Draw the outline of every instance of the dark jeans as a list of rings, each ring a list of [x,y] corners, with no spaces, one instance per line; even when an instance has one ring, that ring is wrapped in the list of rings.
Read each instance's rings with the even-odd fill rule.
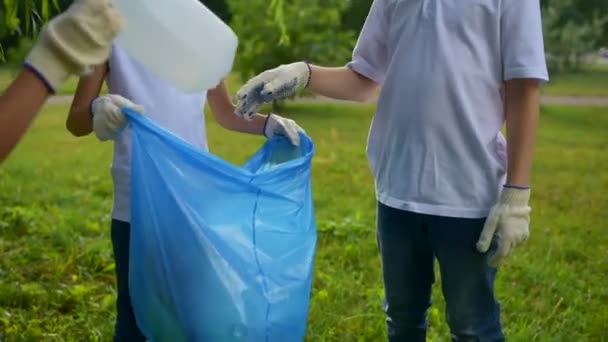
[[[425,341],[427,322],[427,311],[431,303],[431,291],[435,278],[433,265],[436,257],[440,267],[442,289],[446,302],[446,314],[453,341],[505,341],[500,320],[500,307],[494,295],[494,284],[496,269],[488,267],[485,254],[478,253],[475,247],[485,219],[468,219],[452,218],[423,215],[395,209],[378,204],[378,239],[381,255],[386,298],[384,305],[387,321],[389,341]]]
[[[145,342],[146,340],[136,323],[129,293],[128,281],[129,273],[130,223],[114,220],[112,220],[111,233],[116,269],[117,285],[117,316],[113,341],[116,342]]]

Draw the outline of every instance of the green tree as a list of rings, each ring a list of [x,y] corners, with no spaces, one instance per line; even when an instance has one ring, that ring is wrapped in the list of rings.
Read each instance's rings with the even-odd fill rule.
[[[589,7],[585,9],[578,0],[545,0],[543,4],[543,25],[545,46],[549,68],[552,72],[575,70],[581,65],[583,55],[595,51],[602,45],[602,40],[605,35],[605,29],[608,22],[608,12],[602,12]]]
[[[608,15],[608,1],[573,0],[569,1],[557,0],[542,0],[541,2],[545,11],[552,7],[556,7],[560,9],[561,22],[557,26],[562,27],[569,25],[567,23],[583,26],[592,22],[594,17],[600,18]],[[599,36],[596,47],[604,46],[608,45],[608,22],[603,22],[596,26],[596,32]]]
[[[373,1],[371,0],[348,0],[349,5],[347,10],[343,13],[343,20],[344,28],[354,31],[358,34],[361,30],[369,12],[369,10]]]
[[[3,0],[3,8],[4,24],[9,31],[21,34],[26,34],[36,32],[41,24],[45,22],[52,14],[60,9],[60,0]]]
[[[573,5],[579,13],[578,18],[592,18],[595,16],[599,17],[608,15],[608,1],[573,0]],[[599,39],[599,45],[604,46],[608,46],[608,20],[600,26],[601,35]]]
[[[341,17],[348,4],[343,0],[293,0],[283,3],[280,9],[268,7],[268,0],[228,0],[232,17],[231,25],[239,37],[239,48],[235,65],[236,69],[240,71],[242,79],[246,79],[264,70],[275,67],[281,64],[302,60],[328,65],[345,63],[348,59],[355,41],[354,32],[342,28]],[[288,39],[282,39],[283,35],[277,22],[277,18],[285,25],[283,30]]]
[[[231,19],[231,14],[228,7],[226,0],[200,0],[205,6],[226,23],[229,23]]]
[[[49,19],[54,14],[60,10],[60,5],[66,3],[66,0],[2,0],[0,7],[0,60],[4,61],[5,55],[4,50],[13,48],[22,49],[24,42],[21,41],[21,36],[26,35],[32,38],[36,35],[41,25]]]

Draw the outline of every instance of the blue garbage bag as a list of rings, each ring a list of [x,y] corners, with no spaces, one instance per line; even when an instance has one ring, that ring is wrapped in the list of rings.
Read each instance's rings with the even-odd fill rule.
[[[293,147],[284,137],[270,139],[240,168],[209,153],[204,153],[156,125],[143,115],[124,109],[129,121],[132,137],[130,292],[138,326],[150,341],[216,341],[220,342],[241,341],[302,341],[305,335],[308,315],[313,265],[317,237],[311,190],[311,160],[315,150],[311,139],[302,132],[301,147]]]

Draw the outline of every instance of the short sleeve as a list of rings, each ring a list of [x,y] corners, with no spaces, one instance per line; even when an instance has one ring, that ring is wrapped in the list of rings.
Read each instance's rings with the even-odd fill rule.
[[[501,45],[503,64],[503,80],[507,80],[519,78],[530,78],[539,80],[543,82],[549,81],[544,49],[543,33],[540,0],[503,1],[501,17]]]
[[[386,0],[373,0],[371,7],[352,54],[352,60],[346,65],[356,72],[372,80],[381,86],[384,81],[387,67],[389,62],[387,44],[389,18],[387,14]]]

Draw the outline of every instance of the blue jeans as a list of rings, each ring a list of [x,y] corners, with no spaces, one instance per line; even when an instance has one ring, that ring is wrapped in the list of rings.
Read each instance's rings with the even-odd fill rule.
[[[427,324],[427,311],[431,304],[431,292],[435,278],[433,265],[436,257],[440,267],[442,291],[446,301],[446,314],[453,341],[505,341],[500,320],[500,307],[494,295],[494,282],[497,270],[487,265],[486,254],[479,253],[475,246],[484,223],[485,219],[470,219],[452,218],[424,215],[391,208],[378,203],[378,242],[381,254],[385,292],[384,310],[386,315],[389,341],[425,341]]]
[[[112,220],[111,231],[111,237],[115,261],[115,266],[117,281],[117,317],[116,321],[113,342],[143,342],[147,340],[137,326],[131,302],[128,285],[129,267],[130,228],[130,223],[116,220]]]

